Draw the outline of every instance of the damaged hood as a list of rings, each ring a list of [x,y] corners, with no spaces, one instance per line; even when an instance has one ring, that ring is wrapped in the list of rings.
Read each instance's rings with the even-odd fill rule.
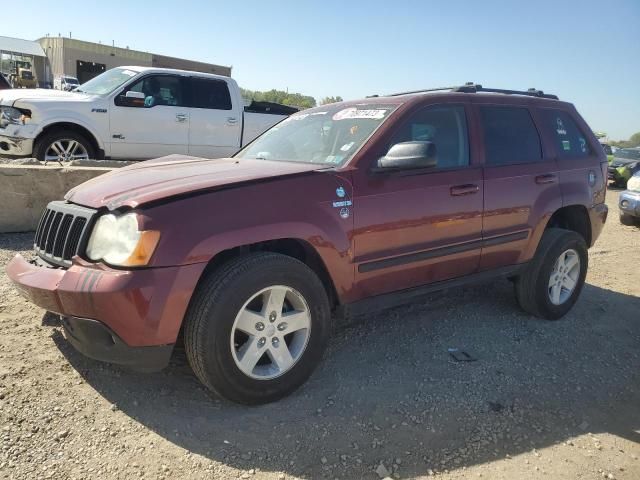
[[[124,206],[136,207],[153,201],[200,191],[237,186],[243,183],[325,169],[327,168],[318,164],[228,158],[218,159],[207,159],[177,155],[173,155],[139,163],[127,167],[119,168],[88,181],[70,190],[65,197],[66,201],[93,208],[107,207],[111,210]]]
[[[44,101],[84,101],[95,98],[96,96],[59,90],[47,89],[10,89],[0,91],[0,105],[11,106],[18,100],[30,102],[31,101],[37,102]]]

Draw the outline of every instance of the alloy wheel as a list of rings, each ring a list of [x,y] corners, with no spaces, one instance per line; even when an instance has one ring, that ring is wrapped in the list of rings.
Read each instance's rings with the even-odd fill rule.
[[[555,263],[549,279],[548,290],[549,298],[552,304],[556,305],[560,305],[566,302],[571,296],[577,285],[581,269],[579,253],[573,249],[568,249],[559,256]]]
[[[254,379],[269,380],[282,375],[291,369],[303,355],[309,339],[311,327],[311,317],[309,308],[303,296],[293,288],[278,285],[265,288],[252,296],[243,306],[237,315],[231,330],[231,349],[236,366],[246,375]]]

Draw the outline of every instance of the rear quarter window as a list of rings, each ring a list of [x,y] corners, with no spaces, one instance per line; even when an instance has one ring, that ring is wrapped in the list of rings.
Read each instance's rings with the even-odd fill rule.
[[[550,129],[556,151],[559,158],[577,158],[590,156],[592,152],[586,136],[580,129],[575,121],[569,113],[565,111],[557,109],[543,109],[542,114],[544,121],[546,127]]]

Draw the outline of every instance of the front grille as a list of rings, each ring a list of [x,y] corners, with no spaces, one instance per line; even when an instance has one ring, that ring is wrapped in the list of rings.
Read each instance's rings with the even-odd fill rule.
[[[79,253],[83,241],[88,234],[88,227],[95,210],[60,201],[49,202],[40,220],[34,240],[34,249],[41,258],[52,264],[65,267],[70,267],[72,257]]]

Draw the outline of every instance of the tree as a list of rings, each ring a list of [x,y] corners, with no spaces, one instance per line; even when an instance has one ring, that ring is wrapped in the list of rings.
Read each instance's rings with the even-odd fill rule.
[[[334,96],[336,97],[330,96],[332,97],[325,97],[320,101],[320,105],[325,105],[340,102],[344,101],[342,100],[344,99],[340,96]]]
[[[298,93],[290,93],[274,89],[267,91],[253,91],[245,89],[241,89],[241,93],[246,102],[249,103],[253,100],[276,103],[291,106],[298,107],[302,109],[310,108],[316,106],[316,102],[315,98]]]
[[[623,148],[640,147],[640,132],[635,132],[628,140],[618,141],[614,141],[610,142],[611,145]]]

